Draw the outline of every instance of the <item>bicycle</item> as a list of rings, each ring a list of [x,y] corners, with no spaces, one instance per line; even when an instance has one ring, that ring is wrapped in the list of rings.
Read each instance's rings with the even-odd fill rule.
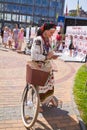
[[[30,66],[27,65],[26,81],[27,81],[26,87],[24,89],[22,97],[21,108],[21,112],[22,120],[24,124],[25,127],[27,128],[31,128],[34,124],[36,121],[38,114],[39,110],[38,112],[40,106],[40,102],[39,91],[39,86],[44,86],[45,83],[50,73],[49,69],[45,71],[44,71],[39,67],[35,67],[37,66],[34,62],[34,65],[32,62]],[[35,75],[34,77],[35,73],[38,73],[40,77],[40,80],[37,80],[38,77],[37,74],[35,79]],[[32,79],[31,76],[31,72],[32,74]]]

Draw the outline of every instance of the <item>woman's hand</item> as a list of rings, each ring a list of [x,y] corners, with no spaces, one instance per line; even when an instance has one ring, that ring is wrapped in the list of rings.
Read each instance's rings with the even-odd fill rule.
[[[52,51],[48,53],[47,58],[48,59],[53,59],[51,58],[55,59],[57,58],[56,54],[55,56],[53,51]]]
[[[53,51],[49,52],[47,55],[47,59],[51,59],[53,55]]]

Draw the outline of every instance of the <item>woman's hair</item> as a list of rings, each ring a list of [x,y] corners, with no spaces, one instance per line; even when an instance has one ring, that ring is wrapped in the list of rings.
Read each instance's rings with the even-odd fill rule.
[[[37,36],[41,36],[45,30],[49,30],[53,28],[56,29],[56,25],[53,23],[46,23],[42,25],[37,31]]]

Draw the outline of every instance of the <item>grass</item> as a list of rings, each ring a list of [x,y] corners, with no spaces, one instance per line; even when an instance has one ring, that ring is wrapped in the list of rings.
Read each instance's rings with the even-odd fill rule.
[[[86,64],[82,66],[78,71],[75,78],[74,86],[73,90],[75,101],[78,107],[78,109],[80,113],[80,115],[84,122],[87,128],[87,65]]]

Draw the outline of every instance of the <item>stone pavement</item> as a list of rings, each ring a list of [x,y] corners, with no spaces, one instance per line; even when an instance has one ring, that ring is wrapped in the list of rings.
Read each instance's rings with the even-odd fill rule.
[[[0,48],[0,130],[26,130],[26,129],[23,124],[21,119],[20,108],[22,93],[24,88],[26,84],[26,62],[30,60],[30,56],[28,55],[20,54],[14,51],[10,50],[7,49],[7,50]],[[55,80],[55,95],[58,99],[59,100],[59,104],[58,108],[44,108],[44,110],[42,114],[40,113],[38,116],[37,122],[35,124],[32,129],[33,130],[81,130],[79,123],[78,117],[79,115],[77,108],[74,102],[72,89],[74,81],[74,78],[77,71],[83,63],[68,62],[64,62],[58,59],[54,60],[53,61],[53,67],[59,72],[54,72]]]

